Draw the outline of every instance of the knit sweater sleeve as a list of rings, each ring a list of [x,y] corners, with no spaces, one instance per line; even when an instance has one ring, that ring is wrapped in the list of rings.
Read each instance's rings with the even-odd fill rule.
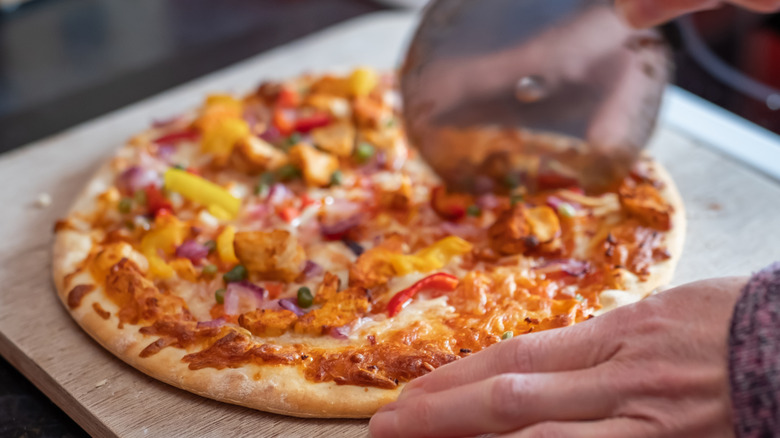
[[[729,371],[735,427],[737,438],[772,437],[780,436],[780,261],[755,274],[746,285],[735,307],[730,327],[729,350]]]

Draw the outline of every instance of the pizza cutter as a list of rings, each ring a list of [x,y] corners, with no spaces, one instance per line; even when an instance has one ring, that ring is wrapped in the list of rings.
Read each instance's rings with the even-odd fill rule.
[[[635,30],[624,23],[608,0],[433,0],[425,10],[402,67],[400,83],[404,106],[403,113],[409,139],[450,188],[475,192],[512,190],[522,186],[529,191],[578,185],[593,194],[611,187],[627,175],[653,131],[664,89],[670,73],[670,53],[657,30]]]

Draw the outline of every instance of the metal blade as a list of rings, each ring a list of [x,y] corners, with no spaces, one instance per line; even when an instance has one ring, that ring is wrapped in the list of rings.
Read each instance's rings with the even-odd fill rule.
[[[652,133],[670,67],[668,51],[660,35],[653,30],[633,30],[623,23],[607,0],[434,0],[427,8],[407,54],[400,79],[408,137],[438,174],[453,188],[474,191],[494,190],[522,183],[530,191],[547,188],[552,180],[564,184],[574,181],[592,193],[602,191],[626,175]]]

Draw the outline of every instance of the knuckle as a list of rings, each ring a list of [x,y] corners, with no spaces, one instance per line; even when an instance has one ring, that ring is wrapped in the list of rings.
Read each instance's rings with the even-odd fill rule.
[[[523,400],[526,398],[527,386],[520,375],[506,374],[495,378],[492,385],[490,395],[490,410],[497,420],[501,422],[507,422],[518,416],[518,413],[522,411]]]
[[[436,404],[432,397],[422,397],[417,401],[415,402],[410,412],[414,418],[408,423],[414,425],[414,429],[419,431],[423,434],[428,434],[432,433],[436,413],[435,408]]]
[[[511,363],[513,366],[513,370],[517,372],[528,372],[534,370],[536,362],[535,354],[539,354],[539,349],[535,347],[536,342],[531,335],[524,335],[529,337],[522,342],[515,342],[510,350],[511,356]]]

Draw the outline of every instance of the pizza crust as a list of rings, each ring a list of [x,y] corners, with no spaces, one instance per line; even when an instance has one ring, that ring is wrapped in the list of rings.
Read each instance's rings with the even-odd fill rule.
[[[634,303],[644,298],[670,283],[677,265],[682,254],[684,243],[687,223],[685,210],[682,198],[671,176],[663,166],[646,155],[642,159],[648,163],[651,176],[662,183],[663,187],[660,191],[661,195],[673,208],[671,219],[672,226],[665,236],[664,242],[671,258],[650,267],[650,276],[643,282],[639,282],[629,272],[623,279],[629,284],[633,283],[633,287],[626,290],[611,290],[603,291],[599,297],[603,307],[594,313],[597,316],[621,306]]]

